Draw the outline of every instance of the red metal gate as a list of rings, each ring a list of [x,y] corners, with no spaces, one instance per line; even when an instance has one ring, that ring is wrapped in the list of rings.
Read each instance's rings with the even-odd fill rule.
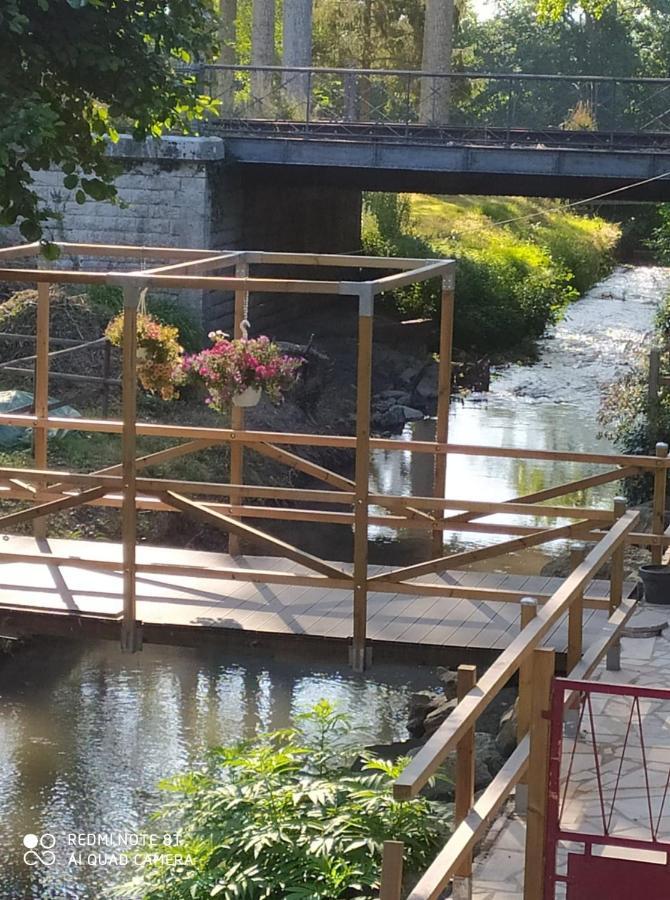
[[[547,815],[544,898],[550,900],[670,900],[670,691],[646,687],[556,679],[552,688],[551,727]]]

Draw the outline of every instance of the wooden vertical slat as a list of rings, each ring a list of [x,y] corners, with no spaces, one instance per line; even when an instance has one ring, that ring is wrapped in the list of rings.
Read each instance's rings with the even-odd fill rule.
[[[49,284],[40,282],[37,286],[38,298],[36,320],[36,348],[34,388],[34,405],[35,415],[43,420],[33,428],[33,451],[35,468],[43,470],[48,469],[48,423],[49,401],[49,362],[50,316]],[[47,518],[37,518],[33,525],[35,537],[42,538],[46,536]],[[40,502],[38,491],[36,502]]]
[[[454,294],[452,276],[442,279],[440,334],[436,431],[435,440],[440,443],[447,443],[448,439],[449,415],[451,390],[452,352],[454,308]],[[434,497],[444,498],[446,489],[447,461],[447,453],[439,453],[435,455],[434,476]],[[442,530],[435,530],[432,537],[432,556],[436,557],[441,555],[443,546],[444,534]],[[439,519],[444,519],[444,510],[438,510],[434,515]]]
[[[455,827],[467,817],[474,803],[475,781],[475,729],[474,724],[457,744],[454,821]],[[454,896],[461,900],[466,900],[471,896],[472,854],[468,853],[462,859],[454,871]],[[477,680],[476,666],[463,664],[458,667],[457,694],[459,702],[474,688]]]
[[[379,900],[401,900],[404,845],[402,841],[385,841],[383,845],[382,870],[380,884]]]
[[[652,524],[652,532],[657,535],[663,535],[664,531],[667,481],[667,469],[659,466],[654,473],[653,515]],[[652,564],[661,565],[663,554],[663,547],[660,543],[652,548]],[[665,459],[668,455],[668,444],[660,442],[656,444],[656,456]]]
[[[532,657],[520,665],[518,678],[517,721],[517,745],[528,734],[531,714],[533,665]],[[521,631],[537,616],[538,608],[538,603],[536,599],[531,597],[523,597],[520,602],[520,627]],[[527,809],[527,797],[528,793],[526,776],[524,775],[518,782],[515,793],[515,808],[518,815],[526,815]]]
[[[610,586],[608,618],[612,616],[620,605],[623,598],[624,570],[624,558],[625,546],[623,545],[613,552],[611,559]],[[620,671],[620,642],[617,638],[607,650],[606,667],[608,671]],[[613,508],[616,519],[620,519],[626,512],[627,506],[624,498],[618,497],[614,501]]]
[[[583,651],[583,624],[584,602],[584,596],[583,591],[572,601],[568,615],[568,637],[567,660],[567,669],[569,673],[578,663],[581,659]]]
[[[136,369],[137,359],[137,310],[142,290],[135,284],[123,284],[124,306],[122,376],[123,425],[122,434],[122,473],[123,495],[121,515],[123,558],[123,613],[121,643],[122,651],[133,652],[141,648],[141,640],[136,617],[136,457],[137,379]]]
[[[230,483],[243,484],[244,448],[242,443],[233,441],[230,446]],[[234,338],[242,337],[241,323],[244,319],[244,310],[245,304],[248,299],[248,290],[236,290],[234,304]],[[235,431],[243,430],[245,423],[245,412],[244,408],[233,405],[231,412],[231,428]],[[228,547],[230,555],[238,555],[240,551],[240,540],[238,535],[230,533],[228,541]],[[247,277],[249,273],[249,267],[246,261],[237,262],[235,270],[235,277]],[[240,495],[236,492],[231,492],[230,503],[234,505],[240,503]]]
[[[538,648],[533,651],[533,672],[530,735],[530,751],[528,773],[528,806],[526,830],[524,888],[524,900],[543,900],[543,887],[545,836],[549,742],[549,724],[548,714],[550,706],[551,683],[555,666],[555,651],[547,648]]]
[[[368,508],[370,457],[370,422],[374,296],[371,288],[366,285],[359,298],[358,326],[356,445],[354,520],[354,572],[352,665],[355,671],[364,671],[366,662],[368,555]]]

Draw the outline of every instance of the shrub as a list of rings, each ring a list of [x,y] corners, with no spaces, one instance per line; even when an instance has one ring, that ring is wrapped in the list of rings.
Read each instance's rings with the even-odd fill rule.
[[[446,821],[439,805],[420,798],[409,801],[394,801],[390,785],[404,766],[365,756],[362,772],[352,772],[341,742],[349,722],[323,700],[308,713],[297,717],[297,727],[264,735],[255,740],[210,751],[203,769],[167,780],[161,787],[176,797],[159,811],[158,818],[179,829],[179,843],[156,851],[167,858],[148,865],[135,881],[121,889],[121,896],[151,900],[197,900],[245,898],[255,900],[368,900],[378,891],[383,840],[401,837],[405,843],[405,861],[410,874],[424,868],[447,835]]]
[[[444,198],[416,195],[366,194],[362,238],[367,253],[430,258],[450,256],[457,259],[455,341],[460,348],[488,352],[505,350],[542,335],[547,326],[557,321],[566,305],[604,276],[612,264],[612,251],[620,233],[617,226],[599,219],[577,216],[566,210],[555,211],[555,203],[517,198]],[[392,302],[400,314],[435,316],[440,293],[434,281],[395,292]],[[542,219],[527,217],[542,211]]]

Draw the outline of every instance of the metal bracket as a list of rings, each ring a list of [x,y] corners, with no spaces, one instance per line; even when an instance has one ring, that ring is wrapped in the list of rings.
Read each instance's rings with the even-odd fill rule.
[[[451,264],[446,272],[442,275],[442,284],[444,290],[455,290],[455,279],[456,275],[455,264]]]
[[[372,317],[374,314],[374,302],[375,296],[373,286],[367,283],[360,286],[358,291],[359,299],[359,317]]]

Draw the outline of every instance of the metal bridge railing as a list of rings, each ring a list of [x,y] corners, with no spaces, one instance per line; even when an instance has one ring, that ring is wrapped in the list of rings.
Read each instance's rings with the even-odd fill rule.
[[[670,135],[670,79],[587,76],[535,75],[520,73],[429,73],[407,70],[233,66],[212,64],[195,67],[204,91],[220,100],[220,119],[226,126],[247,130],[281,124],[290,128],[326,132],[333,127],[356,134],[374,125],[394,137],[413,133],[418,139],[427,126],[471,132],[480,140],[519,138],[519,132],[557,134],[578,144],[582,135]]]

